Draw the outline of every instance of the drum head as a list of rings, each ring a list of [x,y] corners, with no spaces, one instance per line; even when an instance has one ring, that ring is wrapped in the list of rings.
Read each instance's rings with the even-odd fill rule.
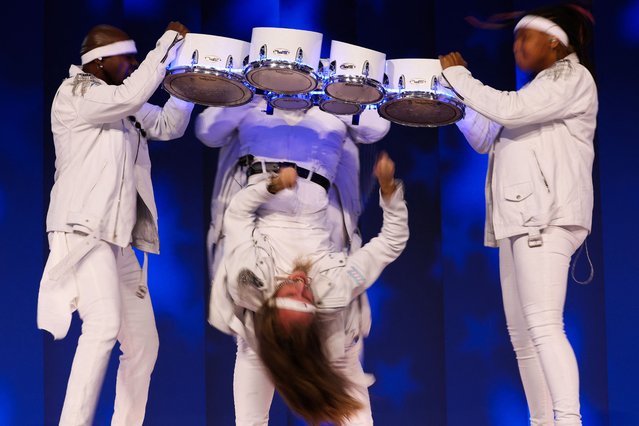
[[[333,98],[347,102],[361,104],[365,105],[379,103],[384,97],[384,90],[381,84],[373,80],[362,77],[354,76],[338,76],[330,78],[325,87],[326,94]]]
[[[378,111],[381,116],[393,122],[403,125],[417,127],[436,127],[451,124],[462,118],[464,114],[463,109],[463,104],[455,100],[437,94],[433,98],[424,96],[408,96],[402,96],[391,99],[379,107]]]
[[[332,99],[330,99],[320,103],[319,106],[321,110],[332,114],[339,115],[352,115],[360,113],[363,109],[360,105],[341,101]]]
[[[309,108],[312,106],[312,102],[309,98],[290,96],[281,96],[270,100],[270,104],[275,108],[286,110],[304,110]]]
[[[246,80],[253,86],[259,89],[284,94],[300,94],[307,93],[315,89],[318,83],[315,74],[311,68],[303,65],[281,61],[264,61],[250,64],[246,72]]]
[[[189,69],[180,71],[169,71],[169,73],[165,78],[163,84],[164,89],[176,97],[188,101],[207,106],[239,106],[247,103],[253,98],[253,92],[244,83],[241,78],[235,75],[218,71],[210,72]]]

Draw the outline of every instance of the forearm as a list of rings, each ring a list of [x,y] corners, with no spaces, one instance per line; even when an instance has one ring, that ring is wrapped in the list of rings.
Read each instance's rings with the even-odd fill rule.
[[[350,116],[340,116],[347,126],[349,135],[356,143],[368,144],[377,142],[386,136],[390,128],[391,122],[381,117],[376,111],[366,109],[361,113],[359,123],[356,125],[352,125]]]
[[[251,238],[255,227],[256,215],[257,209],[264,203],[273,197],[273,194],[269,193],[267,189],[267,182],[263,181],[253,185],[251,185],[239,191],[231,200],[224,216],[224,223],[223,227],[226,240],[225,247],[232,250],[247,240]]]
[[[576,96],[577,82],[576,76],[570,75],[559,80],[548,77],[536,78],[528,85],[517,91],[499,91],[483,84],[472,76],[466,68],[459,66],[455,66],[445,69],[442,73],[445,84],[450,86],[462,99],[465,104],[482,115],[504,127],[515,127],[548,121],[563,117],[570,113]]]
[[[197,138],[204,144],[210,147],[218,147],[223,146],[231,140],[230,136],[238,130],[241,122],[251,110],[259,106],[259,100],[255,99],[246,105],[231,108],[215,107],[209,107],[197,116],[195,124],[195,133]]]
[[[175,139],[183,136],[189,123],[190,115],[194,106],[192,103],[184,101],[171,96],[162,108],[149,104],[145,104],[136,116],[147,133],[149,139],[162,140],[166,140]]]

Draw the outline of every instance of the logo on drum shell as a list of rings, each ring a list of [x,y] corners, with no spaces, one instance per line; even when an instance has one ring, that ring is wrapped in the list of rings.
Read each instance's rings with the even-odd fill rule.
[[[290,50],[283,48],[275,48],[274,50],[273,48],[273,53],[280,55],[286,55],[290,54]]]
[[[410,82],[411,83],[416,85],[429,84],[430,82],[429,80],[425,79],[411,79]]]
[[[345,70],[355,69],[356,67],[356,65],[352,63],[344,63],[340,65],[340,69]]]
[[[211,62],[220,62],[222,59],[220,57],[214,56],[205,56],[205,59]]]

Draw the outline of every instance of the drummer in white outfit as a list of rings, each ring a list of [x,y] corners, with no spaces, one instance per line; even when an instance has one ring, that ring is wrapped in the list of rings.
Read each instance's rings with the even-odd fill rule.
[[[216,277],[216,285],[223,284],[224,291],[214,294],[216,313],[214,325],[223,331],[241,336],[235,375],[236,423],[242,425],[267,424],[269,408],[273,392],[273,384],[255,352],[264,345],[259,321],[267,301],[280,307],[280,321],[298,321],[311,306],[320,316],[318,320],[324,337],[322,354],[302,353],[303,357],[320,358],[325,352],[333,366],[347,379],[349,391],[361,407],[350,415],[348,420],[322,412],[322,400],[309,401],[296,407],[290,392],[298,372],[290,362],[283,362],[291,368],[284,371],[272,370],[272,363],[266,362],[274,381],[290,390],[282,394],[289,403],[310,421],[340,421],[350,425],[371,425],[372,419],[367,387],[370,383],[364,374],[359,359],[362,339],[368,331],[369,317],[361,312],[358,298],[376,279],[384,268],[401,253],[408,237],[407,214],[402,195],[403,190],[393,179],[393,164],[385,155],[376,167],[380,181],[382,194],[380,204],[384,209],[384,225],[379,236],[351,255],[326,250],[317,234],[297,222],[298,215],[290,215],[287,220],[285,213],[256,213],[264,204],[289,206],[295,195],[293,189],[284,190],[274,195],[270,194],[263,180],[248,186],[234,197],[225,215],[226,255]],[[297,303],[301,308],[289,302],[281,306],[282,298],[295,297],[296,292],[280,295],[277,277],[299,277],[301,273],[312,294],[301,288]],[[280,266],[289,263],[289,246],[293,247],[297,258],[311,265],[303,273],[293,265],[287,270]],[[275,356],[282,348],[269,346],[265,353]],[[309,368],[305,376],[312,384],[314,368]],[[298,185],[307,183],[298,178]],[[318,385],[320,395],[323,386]]]
[[[323,242],[338,250],[357,249],[362,242],[356,230],[358,217],[361,210],[359,188],[359,166],[358,151],[355,143],[372,143],[378,141],[388,132],[390,124],[373,111],[363,111],[359,125],[350,125],[351,117],[338,117],[315,108],[305,111],[286,111],[275,109],[273,115],[266,115],[266,101],[259,98],[244,106],[229,108],[207,108],[196,120],[196,134],[201,141],[210,147],[221,147],[212,202],[212,216],[208,239],[209,266],[213,277],[223,252],[222,218],[229,200],[246,182],[246,166],[240,166],[237,160],[252,155],[255,167],[274,162],[293,162],[298,166],[322,177],[321,182],[329,184],[327,199],[325,187],[310,180],[297,186],[298,194],[313,203],[305,207],[321,220],[306,221],[306,226],[316,228],[317,235],[332,234],[329,241]],[[239,337],[235,379],[236,410],[237,424],[254,424],[242,420],[247,414],[268,421],[268,409],[272,395],[272,388],[259,398],[267,403],[254,404],[239,395],[256,394],[243,390],[251,380],[241,378],[251,371],[262,375],[251,362],[257,361],[257,354]],[[222,308],[216,305],[222,297],[214,296],[223,289],[217,288],[214,282],[210,313],[213,325],[224,328],[216,318]],[[364,293],[361,297],[359,316],[363,317],[362,327],[367,334],[370,324],[370,314],[367,300]],[[255,174],[251,179],[265,178]]]
[[[484,85],[472,77],[460,53],[452,53],[441,58],[444,79],[468,106],[466,118],[457,124],[477,152],[490,154],[486,185],[486,245],[499,248],[501,286],[508,329],[516,355],[533,425],[577,426],[582,424],[579,406],[579,376],[575,356],[563,328],[563,311],[567,287],[567,277],[571,256],[582,243],[591,229],[593,202],[592,171],[597,108],[597,89],[590,71],[584,66],[590,25],[587,13],[578,7],[571,5],[541,9],[522,18],[515,28],[514,54],[517,64],[522,70],[537,73],[532,81],[516,92],[503,92]]]
[[[188,30],[180,23],[172,22],[142,63],[137,64],[135,43],[120,29],[104,25],[92,28],[82,46],[82,67],[71,65],[70,77],[63,81],[53,101],[51,119],[56,155],[56,172],[47,219],[50,252],[40,286],[38,306],[38,327],[52,333],[55,339],[61,339],[67,334],[73,310],[78,309],[82,322],[82,333],[79,339],[67,388],[60,425],[91,425],[111,351],[117,339],[123,352],[118,370],[113,425],[134,426],[143,423],[151,374],[158,353],[158,339],[152,307],[146,284],[146,268],[141,269],[131,246],[137,247],[146,253],[159,253],[156,209],[150,175],[151,167],[147,139],[167,140],[182,137],[194,105],[171,97],[162,108],[146,103],[164,78],[166,65],[171,61],[181,38]]]

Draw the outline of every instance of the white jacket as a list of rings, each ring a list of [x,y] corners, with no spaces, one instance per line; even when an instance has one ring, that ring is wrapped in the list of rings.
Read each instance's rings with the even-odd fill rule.
[[[385,267],[397,258],[405,247],[409,234],[407,208],[403,198],[403,187],[400,185],[387,203],[380,196],[380,205],[383,209],[383,224],[380,234],[348,257],[343,253],[312,253],[313,267],[310,274],[313,278],[311,286],[318,312],[328,323],[329,344],[333,356],[340,356],[344,350],[344,338],[354,339],[367,335],[370,325],[370,313],[361,310],[359,297],[375,282]],[[275,263],[273,247],[256,226],[256,210],[275,196],[266,190],[266,180],[239,191],[231,202],[225,216],[225,263],[216,273],[216,280],[224,281],[224,285],[214,285],[214,293],[211,298],[209,322],[221,331],[242,336],[256,350],[256,345],[254,333],[253,315],[275,291],[275,277],[278,267]],[[240,272],[249,269],[257,280],[238,282]],[[284,243],[289,239],[301,237],[285,233],[282,237]]]
[[[120,86],[109,85],[75,66],[71,66],[70,75],[60,86],[53,101],[51,117],[56,156],[55,182],[51,192],[51,200],[47,217],[47,231],[98,233],[100,239],[124,247],[131,243],[146,252],[159,253],[156,211],[150,172],[151,167],[146,138],[142,137],[127,117],[132,116],[141,124],[149,139],[167,140],[181,137],[187,127],[193,104],[173,98],[169,99],[163,108],[146,103],[164,78],[167,64],[174,58],[177,44],[173,44],[178,34],[174,31],[167,31],[158,41],[156,46],[134,72]]]
[[[453,89],[467,106],[466,117],[457,124],[472,147],[479,153],[490,153],[486,184],[486,214],[485,245],[495,247],[498,239],[521,234],[535,235],[549,225],[576,225],[591,230],[593,202],[592,168],[594,157],[593,143],[598,105],[596,87],[590,72],[579,63],[576,54],[571,54],[540,73],[527,85],[515,92],[498,91],[477,81],[466,68],[459,66],[450,67],[442,72],[443,82]]]

